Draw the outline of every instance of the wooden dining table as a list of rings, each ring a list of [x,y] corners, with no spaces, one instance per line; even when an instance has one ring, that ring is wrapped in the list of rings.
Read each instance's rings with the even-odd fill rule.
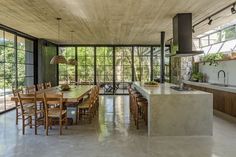
[[[68,107],[73,107],[75,108],[76,124],[78,123],[77,116],[78,118],[78,109],[79,103],[78,103],[83,97],[89,93],[94,86],[95,85],[70,85],[70,90],[66,91],[62,91],[59,86],[57,86],[41,90],[36,92],[36,97],[37,101],[43,101],[43,93],[63,93],[63,101],[65,106]],[[12,96],[11,99],[13,101],[18,102],[18,100],[17,96]]]

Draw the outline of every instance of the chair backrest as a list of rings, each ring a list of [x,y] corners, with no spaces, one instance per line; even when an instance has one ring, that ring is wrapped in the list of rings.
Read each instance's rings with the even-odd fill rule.
[[[48,110],[51,106],[55,105],[59,105],[60,107],[60,114],[62,114],[63,104],[63,93],[56,93],[58,94],[52,93],[44,93],[43,96],[44,94],[43,98],[44,96],[44,102],[46,115],[48,114]]]
[[[45,82],[45,88],[48,89],[46,88],[51,88],[52,87],[51,82],[47,82],[46,84]]]
[[[38,84],[37,85],[37,90],[39,91],[44,89],[44,84],[42,83]]]
[[[19,89],[13,89],[12,92],[14,96],[18,96],[18,92],[19,93],[23,94],[23,89],[21,88]]]
[[[96,87],[93,87],[91,90],[88,102],[89,102],[89,108],[93,108],[91,107],[95,104],[96,96]]]
[[[29,104],[33,104],[36,109],[37,106],[36,95],[35,91],[34,93],[27,94],[23,94],[19,93],[17,94],[18,96],[18,100],[20,103],[21,109],[23,114],[24,112],[24,105]]]
[[[13,92],[14,97],[18,97],[18,93],[23,94],[23,89],[21,88],[19,89],[12,89],[12,94]],[[16,107],[18,107],[18,103],[19,105],[18,100],[19,99],[16,99],[15,102]]]
[[[36,92],[36,88],[35,85],[30,86],[26,87],[26,93],[28,94]]]

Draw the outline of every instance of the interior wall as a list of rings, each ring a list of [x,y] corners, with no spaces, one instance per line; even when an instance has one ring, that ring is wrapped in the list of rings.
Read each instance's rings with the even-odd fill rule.
[[[58,80],[57,73],[58,73],[57,69],[57,65],[54,65],[50,64],[50,60],[51,60],[53,56],[57,55],[57,47],[56,45],[49,42],[45,40],[40,39],[39,41],[38,39],[38,83],[51,82],[53,86],[54,86],[58,84]]]
[[[235,71],[236,65],[236,61],[234,60],[230,61],[226,61],[218,62],[220,63],[216,66],[209,66],[209,63],[205,63],[205,65],[202,63],[199,64],[199,71],[207,75],[208,79],[208,82],[215,83],[224,83],[223,75],[221,72],[220,77],[219,81],[218,79],[218,71],[220,70],[224,70],[226,74],[226,83],[232,85],[236,85],[236,69]]]

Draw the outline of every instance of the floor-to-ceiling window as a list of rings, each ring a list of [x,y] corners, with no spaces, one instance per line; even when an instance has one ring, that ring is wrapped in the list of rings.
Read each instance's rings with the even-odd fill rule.
[[[77,48],[78,64],[78,74],[77,78],[79,82],[85,82],[93,84],[94,82],[94,47],[79,47]]]
[[[33,50],[33,41],[27,39],[22,37],[17,37],[17,72],[18,76],[17,78],[18,84],[17,82],[18,87],[30,86],[30,85],[34,84],[34,67]]]
[[[34,47],[33,41],[16,35],[3,30],[0,30],[0,112],[13,108],[16,105],[10,99],[12,95],[12,89],[16,88],[20,88],[24,86],[29,86],[34,84],[34,76],[33,45]]]
[[[115,50],[115,82],[116,88],[115,93],[118,94],[127,94],[128,92],[127,88],[128,86],[132,81],[132,47],[116,47]]]
[[[64,64],[60,64],[58,65],[59,69],[59,84],[63,84],[68,82],[68,83],[73,82],[75,82],[75,65]],[[58,54],[64,56],[67,61],[70,59],[75,59],[75,47],[60,47],[59,50]]]
[[[146,81],[150,81],[151,75],[151,48],[149,47],[134,47],[134,75],[135,81],[140,81],[144,82]]]
[[[97,74],[96,78],[96,82],[101,84],[102,86],[102,90],[99,92],[101,93],[110,94],[108,93],[113,93],[113,48],[111,47],[97,47],[96,50],[96,74]]]
[[[64,65],[59,65],[59,77],[60,83],[66,82],[67,74],[67,70],[69,74],[70,80],[74,79],[80,82],[100,83],[101,87],[100,94],[128,94],[127,87],[132,81],[140,81],[144,82],[159,78],[160,76],[160,47],[156,46],[150,47],[152,46],[78,46],[68,47],[64,46],[59,48],[59,54],[65,56],[66,60],[73,58],[77,59],[78,65],[71,67]],[[165,58],[165,64],[166,74],[168,74],[168,59]],[[167,46],[165,54],[169,52],[169,48]],[[74,68],[78,70],[76,72]],[[73,78],[70,77],[73,76]]]

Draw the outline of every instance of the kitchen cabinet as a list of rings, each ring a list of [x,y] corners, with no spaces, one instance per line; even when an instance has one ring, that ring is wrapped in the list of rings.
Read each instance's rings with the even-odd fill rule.
[[[212,93],[213,93],[213,107],[214,109],[229,115],[236,117],[236,93],[234,93],[223,91],[218,90],[204,87],[196,86],[194,85],[184,84],[185,87],[189,87],[190,88],[207,92]]]

